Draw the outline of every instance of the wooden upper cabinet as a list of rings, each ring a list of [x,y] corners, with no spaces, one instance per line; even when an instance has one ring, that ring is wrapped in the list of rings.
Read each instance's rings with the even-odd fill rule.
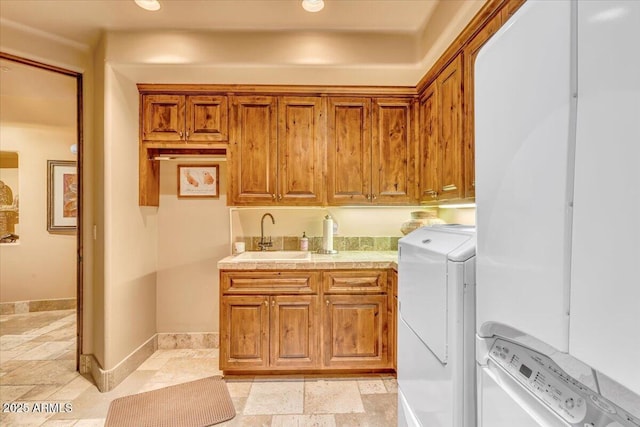
[[[438,194],[438,200],[461,199],[464,195],[463,128],[463,93],[462,89],[463,77],[463,67],[462,58],[459,54],[443,71],[436,80],[439,116],[439,162],[440,167],[439,176],[440,180]]]
[[[197,141],[228,142],[228,102],[226,96],[187,96],[186,105],[186,142],[192,142]]]
[[[436,83],[434,82],[426,88],[419,101],[419,121],[420,125],[419,134],[419,154],[418,158],[419,172],[419,200],[423,202],[428,202],[437,200],[439,180],[438,178],[440,167],[438,157],[439,150],[438,145],[438,118],[436,88]]]
[[[217,96],[195,96],[175,94],[143,94],[142,99],[142,115],[141,122],[142,132],[141,139],[146,142],[175,143],[226,143],[228,139],[228,110],[227,97],[223,95]]]
[[[464,80],[465,112],[465,142],[464,147],[465,181],[464,198],[475,198],[475,145],[474,141],[475,137],[474,130],[474,68],[475,60],[481,47],[488,41],[490,37],[498,31],[502,24],[503,17],[499,12],[471,39],[464,49]],[[516,2],[509,2],[502,12],[509,10],[508,5],[512,5]]]
[[[369,204],[407,204],[415,200],[415,136],[413,132],[413,99],[391,98],[329,98],[328,117],[328,152],[327,157],[328,205]]]
[[[420,112],[419,165],[419,198],[421,202],[434,202],[464,198],[463,115],[463,78],[462,57],[460,53],[436,78],[434,82],[426,88],[421,95],[419,107]]]
[[[328,98],[328,110],[327,185],[327,200],[330,205],[355,204],[369,203],[371,184],[371,146],[372,142],[371,121],[371,98]]]
[[[185,133],[185,95],[158,94],[142,95],[142,116],[141,120],[142,132],[141,137],[143,141],[182,141]]]
[[[415,138],[413,134],[414,118],[413,99],[383,99],[379,98],[374,100],[373,113],[373,121],[374,125],[373,136],[372,177],[372,191],[371,198],[373,202],[384,204],[407,204],[415,200]]]
[[[229,205],[321,205],[324,201],[323,171],[324,167],[324,144],[323,125],[324,111],[322,97],[313,97],[236,96],[232,99],[230,159],[231,175]]]
[[[322,97],[280,97],[278,104],[278,129],[277,146],[278,168],[277,174],[278,186],[277,200],[280,204],[303,205],[315,205],[322,204],[324,200],[324,190],[323,173],[325,161],[324,131],[324,111]]]
[[[238,96],[232,98],[231,121],[231,141],[229,155],[230,179],[228,184],[229,204],[234,205],[269,204],[276,200],[277,148],[277,98],[267,96]]]

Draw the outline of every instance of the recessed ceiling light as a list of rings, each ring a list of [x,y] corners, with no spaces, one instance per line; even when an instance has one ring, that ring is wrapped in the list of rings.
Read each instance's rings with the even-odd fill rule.
[[[324,1],[322,0],[303,0],[302,2],[302,6],[306,11],[311,12],[316,12],[321,11],[324,7]]]
[[[134,0],[137,5],[142,8],[149,11],[155,11],[159,10],[161,6],[158,0]]]

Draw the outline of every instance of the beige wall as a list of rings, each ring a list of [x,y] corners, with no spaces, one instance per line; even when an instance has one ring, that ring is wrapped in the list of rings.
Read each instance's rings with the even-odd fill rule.
[[[217,332],[219,328],[219,278],[216,264],[218,260],[228,255],[229,227],[229,209],[226,205],[226,162],[207,161],[201,164],[218,163],[220,166],[220,197],[216,199],[186,199],[177,197],[177,165],[182,164],[192,164],[192,161],[162,161],[160,172],[160,207],[158,211],[158,264],[157,289],[157,332]]]
[[[19,167],[18,172],[19,190],[14,186],[14,196],[19,194],[20,206],[20,220],[16,227],[16,234],[20,235],[19,243],[0,246],[0,302],[9,302],[64,298],[73,298],[76,294],[76,233],[51,233],[47,231],[47,160],[76,160],[68,148],[76,141],[75,128],[70,129],[15,123],[1,123],[0,128],[0,148],[4,151],[15,151],[19,153]]]
[[[157,208],[138,207],[138,95],[136,85],[106,63],[105,67],[104,126],[103,172],[104,188],[103,200],[104,206],[104,290],[105,350],[103,368],[107,370],[112,368],[156,333],[156,286],[158,242]]]

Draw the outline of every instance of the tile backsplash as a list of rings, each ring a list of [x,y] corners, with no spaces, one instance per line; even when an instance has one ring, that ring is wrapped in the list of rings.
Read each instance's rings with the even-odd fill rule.
[[[398,240],[401,238],[397,236],[384,237],[356,236],[334,236],[333,245],[334,249],[340,251],[396,251],[398,247]],[[269,250],[299,250],[300,246],[300,236],[271,236],[272,245]],[[260,240],[260,236],[238,236],[234,241],[241,241],[245,242],[246,250],[253,251],[261,250],[258,244]],[[322,248],[322,237],[309,237],[309,251],[313,252]]]

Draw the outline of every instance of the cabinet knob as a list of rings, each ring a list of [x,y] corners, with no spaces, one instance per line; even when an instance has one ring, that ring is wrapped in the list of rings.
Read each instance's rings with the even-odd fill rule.
[[[327,298],[326,303],[326,305],[329,306],[330,302]]]
[[[278,196],[278,200],[282,200],[282,194],[279,194]]]
[[[274,194],[272,194],[272,200],[275,200],[276,199],[276,195]]]
[[[372,195],[373,200],[376,200],[377,199],[377,195],[375,194]]]
[[[272,307],[276,306],[275,305],[275,301],[273,299],[271,303]]]
[[[183,135],[182,131],[179,131],[178,133],[180,138],[182,139]]]
[[[371,194],[366,194],[366,198],[367,200],[371,200]]]
[[[186,131],[186,139],[188,140],[190,135],[189,131]]]
[[[265,306],[268,306],[268,302],[266,299],[264,302]]]

